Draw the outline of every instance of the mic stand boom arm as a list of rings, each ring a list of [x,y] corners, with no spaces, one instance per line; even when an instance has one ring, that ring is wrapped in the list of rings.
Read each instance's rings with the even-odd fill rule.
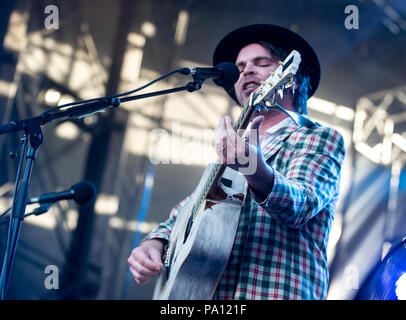
[[[38,150],[43,141],[43,136],[41,126],[56,119],[83,117],[107,108],[111,106],[118,107],[121,102],[126,102],[161,95],[183,91],[193,92],[200,89],[204,79],[193,78],[194,80],[181,87],[158,91],[140,95],[125,97],[120,100],[116,97],[107,97],[101,98],[93,102],[85,103],[73,106],[67,109],[53,114],[46,111],[39,116],[23,120],[13,121],[6,124],[0,125],[0,135],[2,134],[24,130],[25,132],[25,141],[18,168],[15,184],[9,225],[7,245],[0,277],[0,300],[4,300],[14,260],[15,253],[28,198],[31,174]],[[27,153],[22,181],[20,182],[21,171],[26,150]]]
[[[83,117],[107,108],[111,106],[118,107],[121,102],[125,102],[142,99],[155,96],[184,91],[192,92],[200,89],[204,80],[197,79],[184,86],[165,90],[127,97],[120,99],[113,97],[105,97],[93,102],[76,105],[67,109],[53,114],[46,111],[39,116],[23,120],[13,121],[6,124],[0,125],[0,135],[6,133],[19,131],[32,126],[43,125],[56,119],[68,118]]]

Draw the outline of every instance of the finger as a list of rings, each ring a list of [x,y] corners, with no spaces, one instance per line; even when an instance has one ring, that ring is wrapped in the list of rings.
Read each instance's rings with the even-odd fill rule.
[[[241,130],[242,131],[237,133],[232,124],[232,122],[231,117],[228,117],[227,122],[226,120],[228,139],[228,143],[232,143],[233,151],[235,156],[237,157],[241,156],[245,156],[246,148],[246,142],[247,142],[243,136],[242,138],[244,130],[243,132],[242,128]]]
[[[133,277],[137,284],[140,284],[139,276],[137,272],[136,274],[136,272],[130,265],[129,271],[130,269],[130,271],[133,276]]]
[[[222,162],[222,163],[226,164],[230,166],[235,164],[235,156],[236,152],[235,148],[234,143],[228,135],[227,135],[223,137],[223,147],[221,156]]]
[[[226,153],[227,145],[227,136],[226,121],[226,117],[222,117],[219,121],[218,126],[216,130],[215,141],[215,146],[216,152],[219,158],[222,162],[223,163],[225,163],[226,159],[225,157]]]
[[[264,116],[262,115],[258,116],[257,116],[252,120],[251,127],[252,128],[259,129],[259,128],[262,123],[264,119]]]
[[[222,136],[225,134],[225,117],[223,117],[219,119],[218,125],[216,131],[216,136],[217,140],[215,141],[220,141]]]
[[[260,136],[259,131],[260,133],[260,127],[264,119],[264,116],[261,115],[254,118],[251,123],[251,128],[249,134],[249,143],[254,145],[257,146],[259,145],[259,138]]]
[[[134,260],[132,265],[137,265],[137,263],[148,269],[152,270],[156,270],[157,269],[157,265],[151,260],[148,252],[145,248],[139,247],[135,249],[134,248],[132,255],[132,256]]]
[[[135,262],[135,260],[132,254],[131,254],[128,259],[127,261],[130,266],[134,264]]]
[[[224,146],[223,141],[224,136],[225,138],[225,130],[223,130],[220,126],[216,129],[215,136],[215,147],[218,154],[220,155]]]
[[[130,271],[133,276],[133,277],[137,284],[141,284],[139,285],[145,284],[151,280],[151,277],[146,277],[139,274],[135,269],[130,267]]]
[[[219,128],[224,125],[224,117],[221,117],[219,120],[218,124],[218,128]]]
[[[247,143],[236,131],[233,126],[231,117],[227,116],[225,120],[226,127],[227,131],[227,149],[226,156],[227,160],[226,163],[230,166],[237,165],[237,166],[241,163],[245,163]]]
[[[157,250],[151,250],[149,251],[150,257],[152,262],[156,264],[157,269],[160,270],[163,268],[163,264],[161,254],[162,253]]]
[[[161,251],[154,248],[149,248],[147,251],[147,259],[143,261],[147,264],[144,266],[151,269],[155,272],[160,272],[163,267],[163,265],[161,255]]]
[[[225,122],[225,132],[227,137],[227,141],[230,145],[231,146],[235,147],[236,141],[237,143],[237,138],[239,138],[232,124],[232,120],[231,117],[227,116],[225,118],[224,124]],[[229,145],[227,144],[227,148]]]
[[[130,269],[132,269],[137,272],[140,276],[145,277],[150,277],[150,278],[160,272],[156,270],[154,270],[148,269],[139,264],[135,264],[134,266],[130,266]]]

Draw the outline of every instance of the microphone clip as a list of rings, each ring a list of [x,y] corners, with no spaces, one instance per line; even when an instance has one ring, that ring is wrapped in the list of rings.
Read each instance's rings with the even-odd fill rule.
[[[188,92],[192,92],[200,90],[205,79],[196,79],[193,75],[193,78],[194,80],[186,84],[186,89]]]
[[[26,216],[33,215],[37,215],[37,216],[42,214],[48,212],[50,208],[54,203],[54,202],[52,203],[43,203],[38,207],[36,208],[31,212],[25,215]]]

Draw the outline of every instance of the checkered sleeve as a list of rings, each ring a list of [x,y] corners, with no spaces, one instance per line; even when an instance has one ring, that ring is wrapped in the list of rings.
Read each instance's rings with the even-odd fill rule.
[[[183,200],[174,207],[171,211],[168,219],[165,221],[159,224],[156,228],[143,238],[142,242],[143,241],[150,239],[163,239],[169,241],[171,232],[177,217],[183,206],[190,200],[191,196],[189,196]]]
[[[274,170],[274,183],[273,188],[265,200],[257,203],[274,217],[293,228],[300,228],[326,206],[336,195],[336,191],[338,188],[341,166],[345,155],[344,141],[341,135],[333,129],[324,127],[320,127],[315,129],[301,129],[299,133],[288,143],[292,143],[291,151],[288,155],[286,170],[282,173]],[[253,194],[254,200],[258,198]]]

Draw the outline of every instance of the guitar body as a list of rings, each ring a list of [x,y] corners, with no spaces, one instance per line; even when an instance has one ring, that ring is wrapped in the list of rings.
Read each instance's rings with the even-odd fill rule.
[[[183,299],[203,300],[212,299],[219,280],[227,264],[232,248],[238,224],[240,213],[246,190],[246,179],[238,172],[226,167],[222,177],[231,182],[231,187],[221,186],[226,198],[222,201],[206,199],[195,216],[192,226],[185,242],[185,233],[195,200],[193,197],[179,214],[171,234],[170,243],[172,247],[169,257],[169,266],[161,272],[156,285],[153,298],[161,300],[171,299]],[[212,169],[210,165],[205,171],[194,195],[197,196]]]

